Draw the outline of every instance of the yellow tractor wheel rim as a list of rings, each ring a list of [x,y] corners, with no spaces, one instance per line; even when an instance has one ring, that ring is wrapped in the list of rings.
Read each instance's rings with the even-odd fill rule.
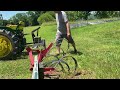
[[[9,39],[6,37],[2,35],[0,35],[0,58],[6,57],[12,50],[12,48],[13,50],[12,45]]]

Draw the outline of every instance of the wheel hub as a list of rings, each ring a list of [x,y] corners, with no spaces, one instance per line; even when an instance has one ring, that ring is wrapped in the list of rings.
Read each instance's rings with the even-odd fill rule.
[[[12,45],[10,41],[7,37],[0,35],[0,57],[4,57],[8,55],[12,50]]]

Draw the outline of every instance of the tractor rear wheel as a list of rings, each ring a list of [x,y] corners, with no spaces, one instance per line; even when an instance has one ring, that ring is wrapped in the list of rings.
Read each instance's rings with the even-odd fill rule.
[[[21,50],[20,51],[19,42],[20,44],[18,36],[10,31],[9,31],[5,29],[0,29],[0,60],[5,60],[16,59],[16,57]]]

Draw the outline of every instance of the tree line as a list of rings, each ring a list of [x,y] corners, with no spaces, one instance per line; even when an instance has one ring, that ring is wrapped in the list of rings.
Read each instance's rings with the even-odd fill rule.
[[[55,21],[55,15],[54,11],[28,11],[25,13],[18,13],[12,17],[8,20],[4,20],[4,16],[2,21],[1,17],[2,18],[0,15],[0,25],[14,24],[18,24],[19,21],[24,21],[26,26],[31,26],[40,25],[45,22],[54,21]],[[79,19],[86,20],[91,19],[95,19],[99,18],[97,19],[105,18],[120,17],[120,11],[64,11],[67,13],[68,17],[69,20],[72,21],[81,20]],[[93,18],[89,17],[92,15],[95,17]]]

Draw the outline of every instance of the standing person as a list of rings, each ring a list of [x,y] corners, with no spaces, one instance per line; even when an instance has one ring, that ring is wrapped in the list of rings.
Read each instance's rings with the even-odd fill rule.
[[[56,18],[57,26],[56,41],[56,46],[58,51],[57,54],[60,54],[60,47],[64,37],[65,38],[66,38],[69,44],[70,43],[71,43],[74,49],[74,52],[77,53],[77,50],[75,46],[75,43],[71,35],[70,26],[70,24],[69,24],[67,16],[65,12],[63,11],[54,11],[55,13]]]

